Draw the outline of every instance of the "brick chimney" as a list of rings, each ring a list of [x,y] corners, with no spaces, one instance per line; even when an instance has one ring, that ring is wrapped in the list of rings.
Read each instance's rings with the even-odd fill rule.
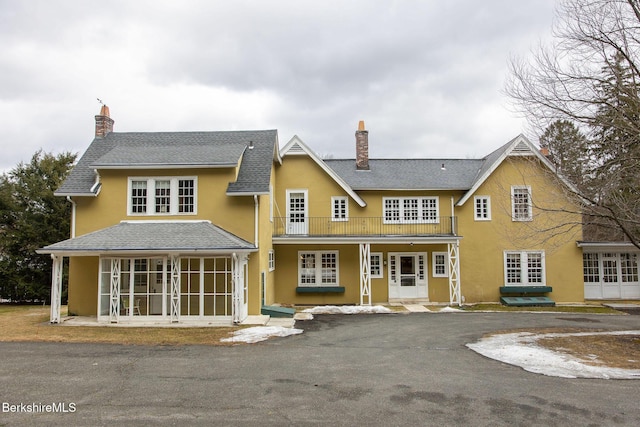
[[[107,105],[102,105],[101,109],[100,114],[95,116],[95,137],[105,137],[109,133],[113,131],[114,120],[110,118],[109,113],[109,109]]]
[[[369,170],[368,142],[368,132],[365,128],[364,121],[360,120],[358,125],[358,129],[355,133],[356,139],[356,170]]]

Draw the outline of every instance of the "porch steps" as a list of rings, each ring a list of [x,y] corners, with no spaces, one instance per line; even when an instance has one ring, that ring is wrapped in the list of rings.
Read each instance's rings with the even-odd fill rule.
[[[296,312],[296,310],[292,308],[277,306],[263,306],[261,309],[261,314],[270,316],[274,318],[293,318]]]
[[[528,307],[537,306],[546,307],[550,307],[555,306],[555,302],[548,297],[542,296],[516,296],[504,297],[504,296],[500,298],[501,303],[508,306]]]

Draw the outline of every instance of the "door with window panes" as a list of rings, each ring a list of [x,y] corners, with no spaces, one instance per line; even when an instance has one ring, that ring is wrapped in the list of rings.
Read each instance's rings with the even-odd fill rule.
[[[427,258],[426,253],[389,253],[388,266],[389,288],[389,299],[423,299],[428,298],[427,264]]]

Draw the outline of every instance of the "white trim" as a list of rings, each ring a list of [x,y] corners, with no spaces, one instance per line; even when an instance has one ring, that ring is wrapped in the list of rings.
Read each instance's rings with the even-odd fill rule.
[[[445,252],[432,252],[432,277],[449,277],[449,271],[448,252],[444,251]],[[437,273],[436,268],[438,265],[444,267],[444,273]],[[436,260],[438,256],[443,256],[443,264],[438,264]]]
[[[270,273],[276,269],[276,264],[275,253],[274,249],[270,249],[268,252],[268,269]]]
[[[297,252],[297,264],[298,268],[297,277],[297,286],[302,287],[331,287],[340,286],[339,257],[339,250],[302,250]],[[335,282],[329,283],[322,283],[322,267],[321,262],[323,254],[331,254],[335,255]],[[314,254],[314,283],[302,283],[302,254]]]
[[[503,272],[504,286],[514,287],[515,286],[546,286],[546,273],[545,250],[527,250],[523,251],[513,250],[505,250],[503,253]],[[508,275],[507,260],[508,254],[519,254],[520,258],[519,266],[520,272],[520,282],[508,282]],[[530,254],[540,255],[541,269],[541,282],[529,282],[529,266],[528,259]]]
[[[331,196],[331,218],[332,222],[344,222],[349,221],[349,208],[348,197],[344,196]],[[336,217],[336,202],[344,202],[344,209],[345,217]],[[338,207],[341,209],[343,207]]]
[[[382,197],[382,212],[383,224],[405,224],[428,223],[439,223],[440,219],[439,196],[427,196],[423,197]],[[417,201],[416,210],[417,208],[417,220],[406,219],[405,202],[410,200],[414,200]],[[386,201],[395,200],[398,202],[398,220],[387,219],[387,210]],[[429,208],[425,211],[424,206],[424,201],[435,201],[435,210],[436,212],[435,219],[431,219],[429,215],[425,215],[425,212],[430,212]]]
[[[305,153],[329,175],[360,207],[365,207],[367,204],[355,191],[320,158],[295,134],[280,152],[281,157],[285,157],[287,155],[304,155],[300,150],[301,150]]]
[[[490,196],[486,195],[479,195],[474,197],[474,205],[473,203],[474,211],[474,221],[491,221],[491,200]],[[484,216],[478,215],[478,207],[477,205],[478,201],[483,201],[483,210],[486,204],[486,217]]]
[[[373,278],[383,278],[384,276],[384,257],[382,252],[371,252],[369,257],[374,257],[374,256],[379,258],[379,263],[378,265],[379,269],[379,273],[374,275],[372,271],[370,277]]]
[[[127,216],[139,217],[162,216],[193,216],[197,215],[198,207],[198,176],[129,176],[127,183]],[[193,212],[179,212],[179,180],[192,180],[194,185],[193,188]],[[169,181],[170,196],[170,211],[166,212],[156,213],[155,195],[156,181]],[[146,182],[146,212],[132,212],[132,184],[134,181],[139,182]]]
[[[362,243],[359,245],[360,277],[360,305],[364,305],[371,306],[371,284],[370,243]]]
[[[532,197],[532,190],[530,185],[511,185],[511,211],[512,221],[519,222],[525,222],[533,220]],[[527,217],[516,217],[515,190],[526,190],[527,194]]]

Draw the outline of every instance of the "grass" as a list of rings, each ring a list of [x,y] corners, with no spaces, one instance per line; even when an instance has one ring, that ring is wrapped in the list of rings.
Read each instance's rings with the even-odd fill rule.
[[[238,327],[177,328],[129,327],[125,328],[98,326],[75,326],[53,325],[48,323],[50,311],[50,306],[30,306],[0,305],[0,341],[41,342],[100,343],[107,343],[131,345],[234,345],[234,343],[221,343],[219,339],[229,337],[231,332],[238,330]],[[66,315],[66,307],[63,307],[62,316]]]

